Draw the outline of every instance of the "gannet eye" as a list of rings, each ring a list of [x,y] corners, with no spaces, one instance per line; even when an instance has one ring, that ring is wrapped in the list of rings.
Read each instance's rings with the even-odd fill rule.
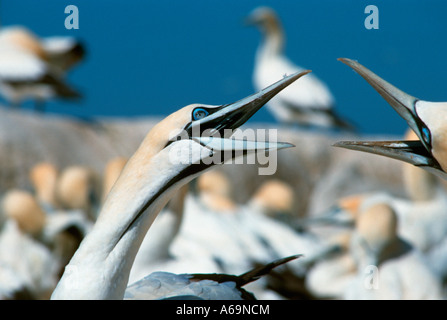
[[[431,145],[431,135],[430,131],[427,127],[423,127],[421,131],[423,140],[429,145]]]
[[[192,115],[193,120],[199,120],[204,118],[209,115],[209,112],[203,108],[200,108],[200,107],[193,110]]]

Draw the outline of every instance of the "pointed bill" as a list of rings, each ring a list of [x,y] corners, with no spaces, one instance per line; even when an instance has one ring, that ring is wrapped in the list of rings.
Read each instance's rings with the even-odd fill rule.
[[[422,168],[447,180],[447,173],[444,172],[439,164],[427,150],[421,141],[342,141],[334,144],[333,146],[354,150],[361,151],[384,156],[409,163]]]
[[[384,80],[368,69],[359,63],[350,59],[342,58],[337,59],[352,68],[368,82],[398,113],[401,117],[405,119],[408,124],[418,136],[428,151],[430,147],[424,138],[424,134],[422,129],[424,126],[416,111],[415,105],[420,100],[406,93]]]
[[[295,73],[291,75],[287,76],[266,88],[258,92],[233,103],[221,106],[219,110],[200,120],[194,121],[187,127],[185,129],[189,134],[191,136],[198,136],[207,129],[210,129],[210,136],[217,135],[221,137],[227,138],[231,136],[233,130],[237,129],[246,122],[263,106],[271,99],[280,92],[301,77],[311,72],[309,69],[300,73]]]
[[[210,149],[219,151],[223,152],[228,151],[242,151],[251,152],[266,151],[277,150],[294,147],[294,145],[289,143],[281,142],[258,141],[254,141],[240,140],[228,138],[202,137],[192,137],[193,140]]]

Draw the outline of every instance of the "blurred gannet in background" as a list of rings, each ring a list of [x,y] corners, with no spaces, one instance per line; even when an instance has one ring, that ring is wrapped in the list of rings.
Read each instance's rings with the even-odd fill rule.
[[[303,79],[299,85],[292,85],[279,94],[267,104],[268,109],[279,122],[293,124],[297,123],[306,126],[313,126],[339,128],[352,130],[353,126],[342,119],[337,115],[334,109],[335,102],[333,96],[327,86],[315,76],[311,74]],[[246,22],[259,28],[263,35],[263,40],[256,53],[253,80],[255,88],[259,90],[271,83],[280,79],[285,75],[295,72],[300,72],[304,70],[300,67],[295,65],[283,54],[285,37],[281,24],[276,13],[271,8],[265,7],[258,7],[252,11]]]
[[[199,195],[199,199],[202,204],[207,208],[214,211],[233,211],[238,207],[231,198],[231,188],[230,183],[227,176],[223,173],[216,170],[206,172],[197,178],[197,187]]]
[[[185,198],[185,212],[180,231],[172,245],[172,253],[182,261],[189,260],[191,256],[197,261],[199,270],[203,267],[213,269],[219,273],[224,272],[234,274],[240,273],[252,267],[253,260],[251,259],[253,250],[248,249],[247,245],[252,249],[253,241],[246,235],[242,226],[238,224],[235,214],[238,206],[231,198],[231,192],[230,183],[226,175],[222,171],[212,170],[204,173],[198,177],[196,183],[192,185],[191,192]],[[197,228],[201,228],[201,232],[197,232]],[[254,250],[257,254],[260,250]]]
[[[177,255],[183,257],[190,255],[186,247],[197,243],[197,250],[205,250],[211,259],[217,261],[223,272],[237,274],[257,263],[265,263],[283,256],[288,256],[295,252],[312,251],[313,245],[309,245],[308,241],[314,242],[314,239],[306,240],[304,235],[300,235],[286,224],[270,216],[280,212],[290,214],[293,208],[293,192],[289,186],[277,179],[266,181],[257,191],[247,205],[234,205],[230,197],[230,184],[227,177],[223,173],[216,171],[205,172],[198,179],[197,185],[199,201],[195,201],[193,197],[188,197],[186,203],[186,212],[180,234],[173,244],[173,252]],[[197,232],[197,226],[203,226],[203,231]],[[218,200],[214,204],[211,200]]]
[[[431,299],[442,299],[442,292],[439,278],[431,270],[427,262],[419,251],[398,236],[397,231],[399,221],[393,209],[386,204],[377,202],[371,204],[365,203],[356,221],[355,230],[351,238],[350,248],[358,270],[358,274],[347,286],[343,296],[346,299],[378,299],[382,300],[387,299],[395,300],[408,299],[412,300]]]
[[[189,194],[185,200],[185,212],[181,229],[172,246],[172,253],[182,261],[187,260],[192,256],[199,268],[205,267],[211,270],[216,269],[215,273],[223,273],[238,274],[250,268],[255,264],[267,262],[277,258],[267,252],[266,247],[249,231],[245,225],[240,223],[238,215],[239,206],[234,203],[230,196],[231,190],[230,183],[227,177],[223,172],[215,170],[206,172],[196,179],[197,195]],[[197,232],[197,228],[201,228],[201,232]],[[255,284],[260,285],[261,280]]]
[[[431,173],[409,164],[403,163],[404,186],[408,194],[408,198],[398,197],[382,191],[353,195],[340,199],[337,204],[330,208],[329,213],[324,213],[319,216],[307,219],[306,226],[314,227],[319,224],[324,224],[332,226],[344,226],[348,227],[353,224],[362,204],[367,201],[373,201],[385,203],[393,208],[399,219],[399,226],[398,230],[399,236],[410,242],[418,249],[427,254],[436,247],[440,246],[444,247],[443,243],[447,236],[447,193],[437,177]],[[409,138],[414,137],[412,131],[405,135]],[[444,271],[447,277],[447,270]]]
[[[38,236],[44,227],[46,220],[45,212],[41,208],[39,204],[32,194],[26,191],[17,189],[12,189],[6,193],[2,201],[2,209],[6,217],[15,221],[22,232],[29,234],[33,236]]]
[[[53,164],[46,162],[42,162],[37,164],[31,168],[29,176],[35,192],[36,198],[45,215],[44,223],[39,240],[51,250],[58,269],[58,276],[62,275],[63,269],[77,249],[81,241],[91,228],[92,222],[86,215],[85,208],[82,209],[75,206],[75,202],[79,203],[79,194],[83,191],[72,191],[77,188],[84,190],[85,183],[83,181],[84,174],[76,175],[78,180],[68,177],[71,175],[66,173],[62,183],[62,188],[58,169]],[[66,201],[58,202],[58,200],[64,200],[71,197],[70,201]],[[73,171],[70,167],[66,171]],[[58,194],[57,187],[61,187]]]
[[[313,254],[308,261],[309,268],[306,273],[305,283],[308,290],[316,297],[320,299],[341,299],[348,285],[355,275],[357,271],[357,267],[353,258],[350,252],[350,244],[352,231],[342,231],[330,238],[320,251]]]
[[[62,171],[58,179],[56,193],[58,201],[63,209],[68,210],[80,210],[93,221],[96,219],[96,210],[97,202],[94,183],[94,176],[92,171],[88,168],[81,166],[69,166]]]
[[[91,182],[90,171],[82,167],[74,166],[66,168],[60,175],[57,168],[52,164],[43,162],[36,165],[30,170],[30,179],[35,190],[37,199],[45,214],[45,222],[40,239],[41,242],[51,249],[57,269],[57,273],[60,278],[64,268],[78,247],[81,241],[91,228],[92,224],[92,216],[87,215],[93,211],[91,201]]]
[[[85,47],[79,40],[69,36],[52,36],[41,39],[41,44],[45,52],[45,60],[53,67],[60,71],[65,73],[71,69],[77,64],[83,60],[85,56]]]
[[[66,72],[82,59],[84,55],[84,48],[78,41],[71,37],[51,37],[41,40],[25,28],[19,26],[3,27],[0,32],[0,92],[11,104],[17,106],[24,100],[28,98],[35,100],[36,108],[43,112],[43,103],[47,100],[55,98],[65,98],[72,99],[81,97],[80,93],[69,86],[65,81]]]
[[[146,233],[161,210],[175,193],[184,185],[205,171],[235,156],[233,151],[238,150],[250,153],[263,150],[281,149],[292,145],[282,143],[256,142],[228,139],[236,128],[242,125],[268,101],[280,91],[308,72],[305,72],[289,76],[259,92],[234,103],[220,106],[189,105],[172,114],[153,127],[134,154],[127,163],[104,203],[93,228],[83,241],[68,265],[62,277],[52,295],[52,299],[123,299],[133,262]],[[213,161],[208,161],[216,154],[220,156]],[[223,151],[230,151],[229,158],[221,158],[229,155]],[[205,136],[201,136],[204,131],[209,133]],[[143,290],[141,286],[132,289]],[[214,135],[220,133],[219,138]]]
[[[46,162],[42,162],[35,165],[30,169],[29,177],[35,191],[36,197],[40,204],[46,212],[54,211],[58,206],[56,199],[56,186],[59,173],[57,168],[51,163]]]
[[[267,216],[280,220],[287,224],[291,224],[296,218],[294,211],[295,207],[295,194],[293,188],[288,184],[278,179],[271,179],[264,182],[256,191],[250,200],[250,207],[255,208]]]
[[[370,194],[366,193],[364,194],[357,194],[351,195],[341,198],[325,212],[318,215],[307,218],[300,219],[297,224],[301,227],[313,227],[323,225],[335,226],[339,232],[339,227],[351,227],[354,225],[355,219],[360,209],[360,207],[363,202]]]
[[[1,210],[5,220],[1,227],[0,238],[0,299],[24,298],[35,299],[47,299],[57,283],[57,265],[49,248],[40,242],[46,220],[45,214],[32,194],[23,190],[13,189],[4,194]]]
[[[192,255],[206,257],[206,261],[215,262],[217,270],[213,272],[223,272],[233,274],[239,274],[252,267],[254,261],[257,261],[260,256],[268,260],[268,256],[266,256],[262,246],[258,246],[258,242],[253,240],[252,236],[246,232],[246,228],[237,218],[237,211],[222,210],[222,207],[212,209],[204,204],[199,198],[188,195],[185,202],[185,212],[180,231],[173,243],[171,252],[182,260],[188,259]],[[199,227],[201,232],[196,232]]]
[[[265,185],[261,186],[247,205],[241,206],[237,213],[237,217],[239,224],[243,225],[245,230],[261,243],[265,251],[269,254],[270,258],[277,258],[283,256],[290,256],[292,252],[299,252],[303,254],[304,258],[288,264],[288,266],[297,276],[303,276],[306,269],[304,266],[308,257],[321,248],[322,242],[320,238],[306,232],[297,232],[293,227],[268,215],[272,212],[279,212],[283,210],[290,211],[293,209],[289,206],[285,208],[285,204],[292,205],[293,202],[289,198],[290,192],[277,194],[277,197],[287,200],[286,203],[279,201],[274,201],[272,195],[264,192],[265,188],[273,185],[276,191],[283,190],[284,184],[281,188],[277,188],[278,184],[269,182]]]

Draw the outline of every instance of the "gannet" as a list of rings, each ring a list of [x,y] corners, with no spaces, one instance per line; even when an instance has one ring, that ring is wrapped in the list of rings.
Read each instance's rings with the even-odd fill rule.
[[[225,274],[174,274],[166,272],[155,272],[129,286],[126,291],[124,299],[140,300],[155,299],[171,299],[194,300],[256,300],[256,297],[250,292],[244,289],[245,286],[267,274],[273,269],[292,260],[299,258],[301,255],[296,255],[277,260],[253,269],[238,276]]]
[[[37,164],[32,167],[29,173],[29,177],[35,192],[37,198],[40,204],[46,212],[52,211],[58,207],[56,199],[56,188],[58,176],[59,175],[58,168],[54,164],[47,162],[42,162]]]
[[[258,240],[266,252],[271,257],[289,256],[293,252],[298,251],[304,255],[303,259],[289,263],[288,266],[296,275],[303,276],[306,269],[303,265],[309,255],[320,248],[322,243],[318,237],[306,232],[298,232],[292,227],[274,218],[268,216],[261,210],[254,206],[249,204],[242,206],[237,212],[237,217],[240,224],[244,226],[246,232],[250,232],[254,238]]]
[[[42,231],[46,221],[46,216],[35,197],[27,191],[18,189],[10,189],[4,196],[2,200],[2,209],[6,217],[15,220],[20,230],[25,233],[36,236]]]
[[[53,255],[53,259],[56,263],[59,269],[58,276],[62,274],[63,269],[70,259],[78,247],[80,242],[90,229],[92,225],[92,221],[88,217],[84,211],[87,207],[88,202],[85,198],[89,199],[89,195],[84,195],[89,186],[88,181],[88,173],[82,168],[74,167],[68,167],[60,177],[58,168],[54,164],[47,162],[41,162],[31,168],[29,175],[34,191],[36,199],[40,208],[42,219],[42,226],[39,241],[51,249]]]
[[[333,127],[347,129],[353,129],[353,126],[338,116],[334,110],[335,100],[327,85],[315,76],[311,74],[303,79],[299,85],[292,85],[279,94],[267,104],[268,109],[279,122],[292,124],[297,123],[301,125],[308,126]],[[286,74],[303,71],[304,69],[292,63],[283,53],[285,36],[281,24],[277,15],[271,8],[265,7],[258,7],[252,11],[247,19],[247,23],[255,26],[260,29],[263,35],[263,39],[256,53],[253,77],[254,86],[258,91],[272,82],[280,79]]]
[[[58,71],[63,73],[66,72],[85,58],[85,46],[77,39],[71,36],[53,36],[41,38],[23,26],[15,25],[13,26],[3,27],[0,33],[0,37],[2,41],[6,41],[31,53],[33,53],[48,63]]]
[[[446,179],[447,159],[444,155],[447,150],[445,142],[443,124],[447,118],[447,104],[442,102],[430,102],[417,99],[396,88],[357,62],[347,59],[339,59],[355,70],[371,84],[406,121],[411,129],[419,139],[408,141],[345,141],[336,143],[335,146],[378,154],[406,162]],[[447,232],[447,215],[444,209],[446,205],[446,197],[445,190],[438,185],[436,180],[429,174],[418,173],[418,180],[405,178],[414,185],[409,195],[417,193],[418,198],[406,205],[406,211],[414,212],[413,216],[404,212],[402,224],[409,226],[409,231],[404,234],[408,240],[412,239],[417,247],[425,251],[444,238]],[[397,210],[398,214],[404,210]]]
[[[439,176],[444,179],[447,179],[447,175],[445,170],[447,170],[447,141],[445,138],[445,124],[447,120],[447,102],[431,102],[418,99],[400,90],[379,77],[371,71],[355,61],[344,58],[338,59],[351,67],[365,79],[406,121],[411,129],[415,132],[419,139],[418,141],[344,141],[335,143],[334,146],[382,155],[409,163],[424,169]]]
[[[94,221],[96,218],[96,205],[98,204],[94,181],[95,180],[95,176],[92,170],[84,166],[76,165],[65,167],[58,178],[56,188],[56,194],[58,202],[64,210],[80,210],[84,212],[87,217]]]
[[[399,219],[399,225],[398,230],[399,236],[408,241],[419,250],[427,254],[442,243],[447,236],[447,212],[445,209],[447,206],[447,195],[445,191],[432,174],[416,167],[412,166],[410,167],[405,167],[405,176],[409,177],[405,183],[405,187],[413,192],[409,195],[414,195],[414,191],[424,188],[428,191],[419,193],[414,197],[399,197],[383,191],[355,194],[339,199],[337,203],[333,206],[327,212],[311,218],[303,219],[302,223],[311,229],[322,224],[338,229],[352,227],[363,203],[368,202],[378,202],[385,203],[392,207]]]
[[[216,106],[197,104],[189,105],[173,113],[153,127],[134,154],[127,163],[104,203],[92,230],[84,239],[68,265],[62,277],[52,295],[52,299],[123,299],[128,282],[130,271],[135,257],[147,231],[158,214],[175,192],[201,173],[235,156],[233,151],[253,152],[285,148],[292,145],[283,143],[255,142],[229,139],[236,129],[244,123],[269,100],[279,92],[309,71],[305,71],[284,78],[263,90],[231,104]],[[230,151],[230,155],[224,151]]]
[[[46,221],[46,217],[37,200],[31,193],[24,190],[16,189],[11,189],[3,197],[1,203],[1,214],[4,215],[5,221],[0,227],[0,273],[6,272],[13,278],[9,279],[5,279],[5,274],[0,275],[0,299],[18,297],[23,297],[35,299],[47,299],[57,283],[57,264],[50,249],[40,241]]]
[[[199,200],[204,206],[210,210],[214,211],[225,212],[234,212],[237,207],[236,203],[232,200],[231,195],[231,187],[227,176],[222,172],[215,170],[209,171],[197,178],[197,185]]]
[[[281,220],[288,224],[294,219],[295,199],[295,193],[292,187],[287,183],[278,179],[269,179],[260,185],[260,186],[250,200],[250,206],[257,209],[264,214],[273,218]]]
[[[357,273],[357,268],[354,260],[350,252],[350,242],[352,234],[352,230],[340,232],[336,235],[330,238],[325,246],[318,252],[309,257],[308,262],[309,268],[306,273],[305,284],[307,289],[315,296],[319,298],[341,299],[349,283]]]
[[[188,193],[188,185],[183,185],[173,196],[164,208],[156,218],[146,234],[135,258],[129,277],[129,284],[141,279],[152,272],[159,271],[171,272],[175,273],[182,272],[188,273],[193,270],[188,268],[198,268],[197,261],[194,264],[194,259],[188,260],[190,267],[181,259],[172,253],[171,247],[173,242],[176,238],[182,225],[185,203],[184,205],[185,198]]]
[[[375,202],[371,204],[367,203],[363,205],[360,213],[356,220],[355,231],[351,238],[350,251],[357,265],[358,274],[346,287],[343,297],[347,299],[378,299],[383,300],[387,299],[396,300],[408,299],[412,300],[431,299],[442,299],[441,280],[431,271],[427,262],[419,251],[410,244],[398,236],[397,230],[399,221],[393,209],[388,204]]]
[[[200,267],[213,268],[208,264],[214,262],[219,273],[224,272],[234,274],[239,274],[252,267],[254,263],[270,261],[277,258],[271,255],[260,241],[252,232],[248,232],[249,228],[240,221],[238,213],[240,206],[233,202],[230,196],[231,190],[230,182],[224,173],[216,170],[206,172],[199,177],[196,185],[198,194],[194,196],[192,191],[185,199],[185,212],[181,229],[173,243],[172,252],[176,257],[180,257],[182,261],[187,261],[192,257]],[[202,232],[197,232],[197,228],[201,228]],[[259,285],[259,281],[255,283]]]
[[[0,92],[12,105],[17,106],[24,100],[29,98],[35,100],[36,106],[41,112],[43,102],[56,97],[69,99],[80,98],[81,94],[65,82],[65,73],[74,65],[83,58],[84,54],[83,46],[71,37],[67,38],[60,37],[47,39],[43,42],[25,28],[17,26],[3,28],[0,32]]]
[[[418,247],[424,250],[433,267],[442,278],[447,276],[443,261],[447,261],[447,252],[443,251],[447,226],[447,218],[445,213],[446,199],[445,190],[436,185],[436,181],[429,173],[434,174],[446,180],[447,159],[445,155],[446,150],[443,125],[447,119],[447,104],[443,102],[431,102],[417,99],[400,90],[384,80],[357,62],[347,59],[339,59],[351,67],[376,89],[382,96],[406,121],[418,139],[401,141],[344,141],[336,143],[335,146],[377,154],[400,160],[427,171],[426,175],[418,172],[418,180],[411,179],[415,185],[414,190],[409,190],[410,194],[429,201],[421,202],[420,209],[415,206],[416,202],[410,205],[410,210],[419,211],[419,219],[412,221],[407,218],[403,222],[408,222],[413,232],[407,237]],[[420,242],[426,245],[421,248]]]

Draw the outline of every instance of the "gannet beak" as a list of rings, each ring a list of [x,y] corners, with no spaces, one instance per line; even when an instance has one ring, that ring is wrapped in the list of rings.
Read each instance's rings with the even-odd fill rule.
[[[420,141],[344,141],[335,143],[334,146],[371,153],[384,156],[406,162],[422,168],[443,178],[446,179],[447,175],[432,154],[431,135],[430,131],[418,114],[417,103],[422,103],[422,101],[400,90],[384,80],[357,62],[346,58],[340,58],[339,60],[351,67],[365,79],[406,121],[410,127],[419,137]]]
[[[418,116],[415,105],[420,100],[402,91],[381,78],[365,67],[357,62],[346,58],[339,58],[338,60],[348,65],[366,80],[398,113],[403,118],[404,118],[410,127],[418,136],[426,148],[430,150],[430,145],[426,141],[424,131],[426,127]]]
[[[204,131],[210,136],[216,136],[220,138],[229,138],[233,133],[233,131],[242,125],[249,119],[263,106],[278,93],[301,77],[312,71],[307,70],[306,71],[286,76],[282,79],[266,88],[258,92],[231,104],[223,105],[216,109],[217,110],[203,119],[191,122],[185,129],[188,133],[190,137],[196,137],[203,136]]]
[[[421,141],[341,141],[332,145],[338,147],[366,152],[384,156],[409,163],[422,168],[447,180],[447,173],[444,172],[440,165],[422,143]]]
[[[298,79],[312,71],[308,70],[306,71],[286,76],[282,79],[257,93],[253,94],[234,103],[218,107],[215,112],[200,120],[191,122],[185,129],[191,138],[202,145],[216,152],[229,155],[227,151],[241,151],[238,153],[229,153],[232,158],[246,153],[264,151],[270,151],[293,147],[293,144],[273,141],[249,141],[245,140],[229,139],[236,129],[242,125],[249,119],[263,106],[272,98],[282,90]]]
[[[212,150],[221,152],[222,153],[235,151],[239,151],[240,156],[241,155],[246,153],[250,153],[262,151],[270,151],[284,149],[294,147],[294,145],[289,143],[282,142],[260,141],[252,141],[232,139],[227,138],[203,137],[193,137],[192,139],[204,146]],[[238,156],[237,152],[231,155]]]

